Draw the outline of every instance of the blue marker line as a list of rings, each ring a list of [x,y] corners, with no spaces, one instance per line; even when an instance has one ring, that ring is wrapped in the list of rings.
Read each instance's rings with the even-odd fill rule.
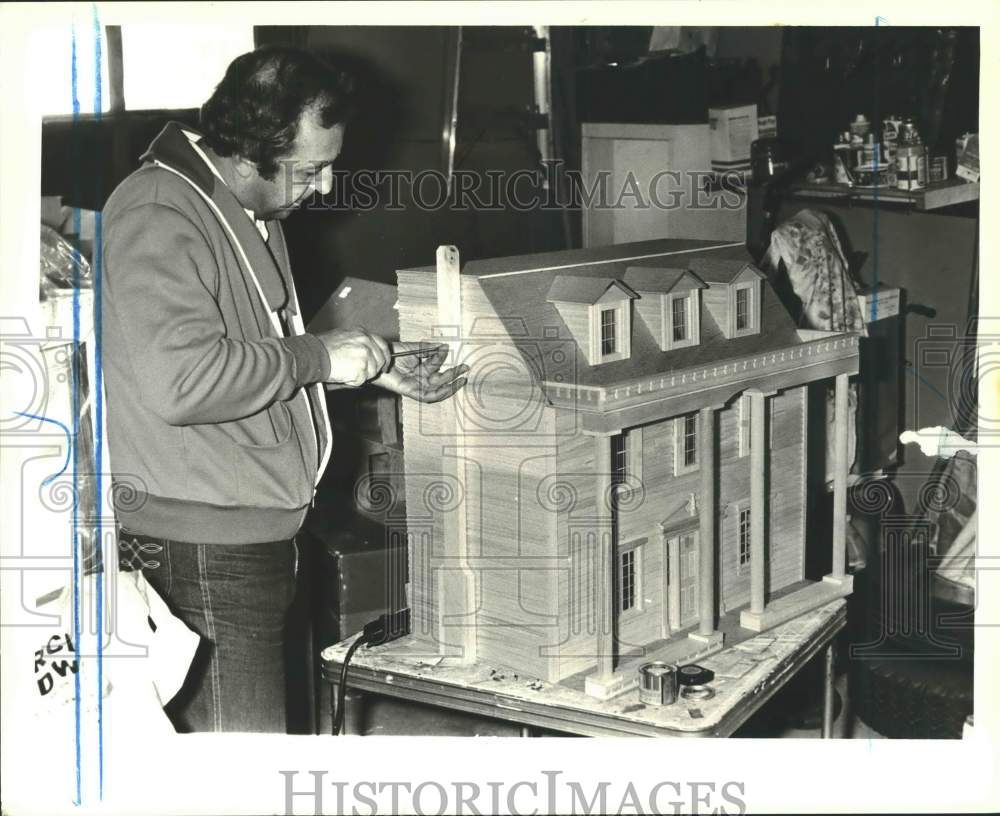
[[[101,346],[101,285],[102,235],[101,212],[96,212],[95,217],[95,232],[93,246],[92,282],[94,299],[93,328],[95,351],[95,371],[91,386],[94,391],[95,417],[95,524],[94,537],[96,553],[100,555],[96,576],[97,682],[99,799],[103,800],[103,751],[104,747],[103,716],[103,590],[107,567],[104,556],[102,517],[102,452],[103,400]],[[95,118],[100,121],[102,113],[102,70],[101,27],[96,5],[92,5],[95,55],[95,93],[94,104]]]
[[[71,453],[71,447],[72,443],[70,430],[62,423],[57,420],[42,416],[18,411],[14,411],[15,414],[23,417],[53,424],[59,427],[65,433],[67,440],[67,451],[65,460],[61,468],[56,472],[43,479],[42,486],[48,485],[65,472],[69,465]]]
[[[873,266],[873,277],[872,294],[870,308],[870,322],[878,321],[878,296],[879,274],[878,243],[879,229],[878,225],[879,213],[879,179],[878,174],[879,142],[873,138],[876,147],[873,152],[872,163],[873,161],[872,176],[874,181],[873,200],[873,238],[872,242]],[[875,24],[876,28],[883,18],[876,16]],[[875,89],[877,101],[877,83]],[[873,117],[877,122],[879,117]],[[876,70],[876,82],[878,75]]]
[[[873,235],[872,244],[873,266],[873,281],[870,308],[870,322],[878,321],[879,249],[879,185],[878,166],[879,154],[878,143],[876,142],[873,157],[872,176],[874,181],[873,198]]]
[[[904,366],[904,370],[912,376],[919,382],[927,387],[942,399],[947,401],[948,398],[940,391],[929,382],[918,374],[911,366]]]
[[[76,493],[78,482],[77,452],[79,399],[78,364],[77,352],[80,338],[79,312],[80,308],[79,288],[80,257],[78,248],[74,246],[73,293],[72,297],[73,339],[71,366],[71,408],[73,429],[72,440],[73,472],[72,538],[73,560],[73,621],[74,643],[77,651],[78,667],[81,663],[80,620],[80,577],[78,543],[78,505]],[[80,805],[82,801],[81,770],[81,722],[80,673],[79,669],[74,675],[76,787],[76,797],[75,804]],[[72,121],[75,128],[79,120],[80,106],[78,94],[77,51],[75,24],[71,29],[71,73]],[[74,207],[73,219],[75,234],[80,235],[81,214],[79,208]]]

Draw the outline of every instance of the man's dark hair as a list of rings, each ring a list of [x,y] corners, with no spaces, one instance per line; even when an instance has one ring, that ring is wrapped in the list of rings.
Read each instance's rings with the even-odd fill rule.
[[[352,112],[353,80],[346,72],[336,69],[316,56],[300,49],[277,46],[265,46],[237,57],[228,67],[223,78],[200,111],[200,122],[207,144],[220,156],[237,156],[254,162],[261,176],[271,181],[277,173],[279,159],[290,151],[298,132],[298,121],[304,110],[313,106],[318,112],[322,126],[327,128],[346,122]]]

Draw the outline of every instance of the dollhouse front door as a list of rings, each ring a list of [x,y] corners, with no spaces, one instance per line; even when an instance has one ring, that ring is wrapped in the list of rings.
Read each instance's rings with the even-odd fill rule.
[[[698,532],[693,530],[679,535],[679,573],[680,596],[680,617],[678,629],[682,629],[695,623],[697,619],[698,607],[698,569],[699,563]]]

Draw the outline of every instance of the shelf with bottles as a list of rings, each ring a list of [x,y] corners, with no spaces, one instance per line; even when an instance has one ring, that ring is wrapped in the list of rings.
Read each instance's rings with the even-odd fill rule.
[[[910,206],[918,210],[934,210],[979,199],[979,183],[968,182],[959,177],[929,184],[922,188],[909,191],[901,190],[894,186],[881,186],[861,187],[838,183],[804,183],[792,185],[787,192],[793,196],[814,199],[830,199],[844,201],[888,204]]]

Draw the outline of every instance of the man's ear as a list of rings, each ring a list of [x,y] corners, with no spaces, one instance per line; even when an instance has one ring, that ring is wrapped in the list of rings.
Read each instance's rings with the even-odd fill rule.
[[[237,176],[244,180],[250,179],[256,174],[257,170],[255,163],[250,160],[236,156],[234,164],[234,170]]]

